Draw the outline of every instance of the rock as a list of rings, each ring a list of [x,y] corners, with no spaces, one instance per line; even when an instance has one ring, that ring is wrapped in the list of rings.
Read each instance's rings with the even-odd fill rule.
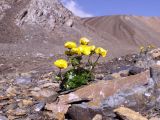
[[[6,112],[9,113],[11,115],[22,116],[27,114],[27,111],[23,109],[18,108],[15,110],[10,110]]]
[[[40,91],[31,91],[31,96],[38,98],[42,97],[40,96],[42,95],[38,92]]]
[[[72,19],[70,19],[66,21],[66,24],[68,27],[72,27],[74,23]]]
[[[5,108],[8,113],[8,110],[12,110],[11,111],[17,108],[17,103],[11,102],[13,103],[11,103]]]
[[[39,92],[42,97],[48,98],[54,95],[57,95],[57,92],[56,92],[51,89],[44,89],[40,91]]]
[[[159,60],[155,63],[158,65],[160,65],[160,60]]]
[[[65,113],[66,115],[68,108],[71,106],[69,105],[60,104],[52,103],[48,104],[48,102],[45,107],[45,109],[53,112],[54,115],[55,113],[55,119],[62,120],[64,120],[65,116]]]
[[[64,113],[59,112],[58,114],[57,112],[55,119],[60,120],[65,120],[65,116]]]
[[[145,55],[140,55],[139,58],[136,63],[135,66],[140,68],[147,69],[148,69],[152,66],[156,64],[156,61],[150,56],[152,55],[147,54]]]
[[[34,88],[29,89],[34,92],[36,91],[40,91],[42,89],[38,87],[34,87]]]
[[[27,111],[22,109],[17,109],[15,113],[15,115],[20,116],[26,115]]]
[[[144,86],[149,83],[150,77],[149,71],[147,71],[136,75],[125,77],[127,78],[121,78],[115,79],[111,81],[104,81],[102,80],[79,89],[77,91],[69,93],[70,94],[59,96],[59,103],[57,103],[61,105],[64,104],[64,105],[69,103],[74,100],[85,98],[93,99],[91,101],[83,102],[80,104],[74,104],[70,107],[68,112],[67,114],[72,118],[78,120],[82,120],[80,119],[86,120],[90,120],[97,114],[101,114],[104,118],[102,119],[106,119],[108,120],[115,117],[114,113],[112,111],[113,108],[119,106],[123,104],[130,105],[129,102],[135,103],[140,106],[140,101],[142,101],[142,105],[144,105],[144,103],[139,95],[139,93],[142,97],[144,92],[149,89],[150,86],[148,87]],[[142,89],[136,89],[140,87]],[[138,96],[135,98],[136,94]],[[127,99],[128,100],[130,101],[128,102],[127,103]],[[132,105],[136,107],[135,104]],[[125,97],[121,97],[121,95],[123,96]],[[131,97],[127,98],[127,96]]]
[[[34,110],[37,112],[41,111],[45,106],[45,102],[40,102],[34,106]]]
[[[148,119],[139,114],[139,113],[132,110],[128,108],[124,107],[121,107],[114,110],[114,112],[119,116],[121,116],[119,117],[125,120],[148,120]]]
[[[87,104],[92,106],[93,103],[97,103],[96,106],[100,104],[101,101],[105,99],[105,98],[110,96],[114,94],[119,91],[130,88],[133,88],[135,86],[141,86],[147,84],[149,79],[149,71],[145,72],[143,72],[143,73],[132,76],[130,76],[126,78],[121,78],[110,81],[99,81],[95,83],[89,85],[77,90],[77,91],[71,93],[67,95],[58,96],[60,97],[60,102],[64,103],[68,103],[73,100],[75,99],[82,98],[86,98],[93,99],[92,101]]]
[[[15,87],[11,87],[11,86],[6,90],[7,96],[16,96],[17,92],[16,88]]]
[[[66,25],[71,27],[73,24],[73,16],[71,12],[62,6],[62,4],[57,0],[52,1],[48,0],[42,1],[44,0],[33,0],[28,3],[28,4],[19,15],[16,22],[18,23],[16,24],[20,26],[26,24],[37,24],[44,28],[51,30],[55,30],[53,29],[58,25],[64,25],[62,24],[66,23]]]
[[[25,106],[28,106],[33,104],[33,101],[31,100],[22,100],[22,104]]]
[[[116,79],[111,75],[108,75],[104,76],[103,80],[111,80]]]
[[[102,80],[104,77],[104,75],[102,74],[96,74],[95,77],[95,79]]]
[[[19,85],[26,85],[31,84],[32,81],[31,77],[18,77],[17,79],[16,77],[15,83]]]
[[[127,77],[128,75],[129,74],[121,73],[120,76],[123,77]]]
[[[154,118],[150,118],[149,120],[160,120],[160,118],[156,117],[152,117]]]
[[[111,74],[112,77],[115,78],[119,78],[123,76],[123,75],[127,75],[128,77],[128,70],[124,70],[120,71],[116,73]]]
[[[0,100],[4,100],[9,99],[9,97],[4,95],[0,95]]]
[[[156,83],[159,84],[160,84],[160,65],[155,65],[150,68],[150,72],[151,76]]]
[[[59,88],[59,84],[57,83],[45,83],[45,84],[38,86],[41,88],[52,88],[54,90],[58,90]]]
[[[0,120],[7,120],[9,119],[4,116],[1,116],[0,114]]]
[[[149,53],[152,57],[152,58],[156,59],[160,58],[160,48],[156,48],[158,49],[155,49],[149,52]]]
[[[102,115],[98,114],[96,115],[95,116],[92,120],[102,120]]]
[[[55,101],[57,99],[58,95],[59,94],[52,89],[50,89],[44,88],[46,89],[42,89],[38,91],[31,91],[31,95],[39,99],[47,100],[48,101],[52,101],[50,100]]]
[[[115,78],[116,79],[121,77],[121,74],[120,76],[121,73],[114,73],[112,74],[111,74],[113,78]]]
[[[135,75],[145,71],[143,68],[136,67],[132,67],[129,71],[128,73],[129,77],[131,75]]]

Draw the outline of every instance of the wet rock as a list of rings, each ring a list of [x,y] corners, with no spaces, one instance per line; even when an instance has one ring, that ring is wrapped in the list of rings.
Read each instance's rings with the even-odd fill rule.
[[[0,120],[7,120],[9,119],[4,116],[1,116],[0,114]]]
[[[22,85],[26,85],[31,84],[32,80],[32,78],[30,77],[18,77],[17,79],[16,77],[15,84]]]
[[[45,102],[40,102],[34,106],[34,111],[38,112],[42,110],[45,106]]]
[[[120,118],[124,119],[125,120],[148,120],[148,119],[139,114],[139,113],[132,110],[128,108],[122,107],[118,108],[113,111],[120,116]]]

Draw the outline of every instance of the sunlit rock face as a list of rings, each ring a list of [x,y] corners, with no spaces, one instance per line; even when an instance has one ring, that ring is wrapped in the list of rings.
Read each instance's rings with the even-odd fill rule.
[[[62,4],[57,0],[31,0],[26,6],[18,15],[17,22],[16,20],[17,25],[29,24],[34,25],[36,24],[46,28],[52,30],[57,26],[65,24],[67,22],[72,20],[73,18],[73,16],[71,12],[62,6]]]

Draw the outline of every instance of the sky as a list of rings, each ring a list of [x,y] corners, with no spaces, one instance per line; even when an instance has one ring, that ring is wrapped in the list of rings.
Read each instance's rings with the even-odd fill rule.
[[[82,17],[89,17],[98,16],[115,15],[130,15],[147,16],[160,16],[160,0],[61,0],[65,7],[66,7],[70,10],[76,15]]]

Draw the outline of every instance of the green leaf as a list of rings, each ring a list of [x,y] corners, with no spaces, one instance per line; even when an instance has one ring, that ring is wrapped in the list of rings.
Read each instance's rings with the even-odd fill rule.
[[[92,78],[92,74],[89,73],[91,72],[83,68],[79,68],[77,69],[72,69],[66,72],[64,76],[64,80],[63,85],[60,85],[66,90],[73,89],[79,87],[83,85],[86,85]]]

